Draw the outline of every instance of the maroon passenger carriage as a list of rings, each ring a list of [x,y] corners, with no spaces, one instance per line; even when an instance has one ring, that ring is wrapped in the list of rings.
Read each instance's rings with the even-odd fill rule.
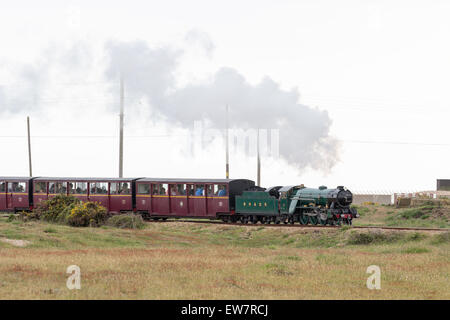
[[[13,211],[28,210],[32,209],[32,189],[31,184],[32,178],[28,177],[0,177],[0,211]]]
[[[164,219],[171,217],[209,218],[214,219],[223,215],[235,214],[235,199],[236,195],[242,195],[243,191],[255,186],[255,181],[244,179],[175,179],[153,178],[90,178],[32,177],[0,177],[0,211],[12,211],[31,210],[40,203],[59,195],[71,195],[83,201],[91,201],[99,203],[112,213],[136,211],[147,218]]]
[[[133,211],[135,204],[135,193],[134,191],[136,179],[128,178],[68,178],[46,177],[33,178],[34,185],[33,199],[34,205],[38,205],[42,201],[49,199],[59,194],[66,195],[71,195],[83,201],[88,201],[97,202],[106,208],[110,212],[115,213]]]
[[[235,195],[241,195],[244,190],[255,186],[254,181],[243,179],[173,179],[151,178],[143,178],[136,181],[136,211],[140,213],[146,218],[161,219],[165,219],[169,217],[184,217],[209,218],[213,219],[222,214],[233,214],[235,209]]]

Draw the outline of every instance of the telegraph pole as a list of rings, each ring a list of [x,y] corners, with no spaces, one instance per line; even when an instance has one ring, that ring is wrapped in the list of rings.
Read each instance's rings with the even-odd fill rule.
[[[228,121],[228,117],[229,109],[227,104],[226,109],[226,129],[225,127],[226,133],[225,135],[226,139],[226,179],[229,179],[229,144]]]
[[[260,186],[261,180],[261,169],[260,152],[260,138],[259,129],[257,129],[257,185]]]
[[[123,178],[123,139],[124,119],[124,85],[123,76],[121,76],[120,81],[120,126],[119,157],[119,178]]]
[[[32,176],[32,166],[31,149],[30,126],[30,119],[28,115],[27,118],[27,123],[28,141],[28,146],[29,164],[29,174],[31,178]]]

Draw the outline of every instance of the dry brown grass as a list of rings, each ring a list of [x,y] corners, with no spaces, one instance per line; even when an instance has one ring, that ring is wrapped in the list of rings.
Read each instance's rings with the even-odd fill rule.
[[[436,243],[434,236],[391,243],[364,245],[345,245],[347,234],[354,231],[303,231],[291,228],[263,228],[198,225],[183,223],[168,223],[150,224],[144,230],[92,229],[82,229],[39,223],[13,225],[0,221],[0,236],[12,235],[33,242],[28,248],[17,248],[5,243],[0,244],[0,299],[450,299],[449,264],[449,242]],[[366,270],[369,265],[379,265],[382,272],[381,290],[367,290],[366,285]],[[81,290],[67,290],[66,285],[66,267],[74,264],[81,267]],[[337,241],[327,241],[330,237]],[[17,236],[23,231],[23,237]]]

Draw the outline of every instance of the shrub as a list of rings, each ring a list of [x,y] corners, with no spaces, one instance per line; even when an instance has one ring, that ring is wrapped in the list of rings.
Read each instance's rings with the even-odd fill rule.
[[[94,202],[77,203],[71,208],[70,213],[65,218],[68,224],[72,226],[83,227],[91,226],[92,227],[97,227],[103,225],[106,221],[109,215],[106,209],[98,203]],[[64,214],[68,213],[66,210]]]
[[[141,229],[145,227],[144,221],[141,215],[131,214],[122,214],[120,215],[115,215],[109,218],[107,222],[107,225],[119,228]]]
[[[429,216],[427,215],[432,212],[433,208],[433,206],[424,206],[417,208],[402,210],[399,214],[401,218],[406,219],[422,218],[425,219]],[[427,216],[424,218],[422,217]]]
[[[39,220],[40,218],[40,212],[34,211],[34,210],[30,212],[23,211],[19,213],[19,219],[23,221]]]
[[[426,235],[422,233],[416,232],[413,233],[408,235],[407,238],[408,241],[418,241],[423,239],[426,238]]]
[[[347,240],[348,244],[360,245],[364,245],[374,243],[390,243],[395,242],[401,239],[402,237],[399,233],[388,233],[378,232],[374,232],[362,233],[356,232],[352,232]]]
[[[445,232],[434,236],[433,239],[432,243],[435,244],[437,244],[450,243],[450,232]]]
[[[402,253],[410,254],[425,253],[430,252],[430,250],[426,248],[416,247],[411,247],[413,248],[408,248],[402,251]]]
[[[53,222],[58,222],[65,223],[65,218],[60,216],[68,207],[73,208],[77,204],[81,202],[80,200],[72,196],[58,195],[37,205],[33,212],[36,217],[46,221]]]
[[[367,215],[365,214],[369,213],[370,209],[366,207],[363,206],[353,205],[350,207],[353,208],[357,210],[359,215],[362,216],[360,217]]]

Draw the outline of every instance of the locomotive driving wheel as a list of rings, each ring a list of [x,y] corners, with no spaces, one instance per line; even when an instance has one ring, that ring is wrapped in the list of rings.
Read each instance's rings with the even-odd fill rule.
[[[318,220],[317,216],[309,216],[309,223],[313,225],[317,225],[318,224]]]
[[[299,220],[300,222],[300,224],[305,225],[307,225],[309,221],[308,216],[306,216],[302,215]]]

